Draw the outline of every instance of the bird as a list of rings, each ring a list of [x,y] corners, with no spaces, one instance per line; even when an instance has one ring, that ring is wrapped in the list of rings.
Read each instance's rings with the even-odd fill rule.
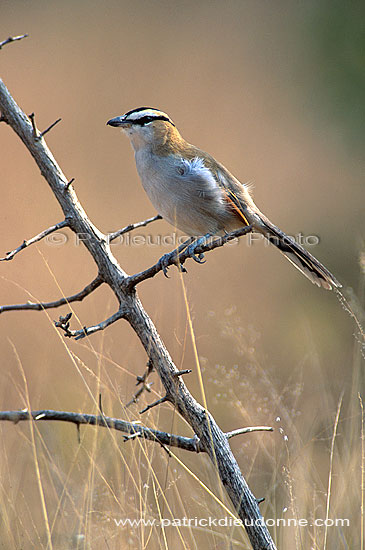
[[[182,230],[186,235],[197,238],[196,243],[200,243],[199,238],[225,234],[249,225],[254,232],[261,234],[281,252],[302,274],[319,287],[329,290],[343,286],[334,275],[301,245],[282,231],[267,218],[254,203],[250,190],[250,186],[241,182],[209,154],[189,143],[183,138],[172,119],[163,111],[149,107],[138,107],[107,121],[107,125],[120,128],[128,137],[134,150],[137,170],[144,189],[159,215],[176,228]],[[194,246],[192,252],[194,258]]]

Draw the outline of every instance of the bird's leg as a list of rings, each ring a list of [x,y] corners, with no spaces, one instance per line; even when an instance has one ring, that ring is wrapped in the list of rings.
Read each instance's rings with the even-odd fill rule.
[[[208,233],[203,236],[197,239],[187,247],[187,254],[192,258],[198,263],[203,263],[205,262],[203,253],[196,254],[195,252],[198,247],[205,244],[213,235],[212,233]]]
[[[182,272],[186,272],[186,270],[182,264],[179,264],[179,256],[183,250],[184,250],[191,244],[194,239],[195,238],[191,237],[185,241],[178,247],[172,251],[168,253],[163,255],[158,262],[165,276],[168,277],[167,272],[170,265],[174,264],[180,268]]]

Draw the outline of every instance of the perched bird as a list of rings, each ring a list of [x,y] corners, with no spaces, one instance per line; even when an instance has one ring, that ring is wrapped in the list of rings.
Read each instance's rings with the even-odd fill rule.
[[[240,182],[221,164],[208,154],[186,141],[181,135],[173,122],[167,114],[157,109],[146,107],[139,107],[108,121],[107,125],[120,128],[128,135],[135,153],[136,166],[144,188],[156,210],[168,222],[188,235],[197,237],[220,234],[232,231],[244,226],[252,225],[253,231],[260,233],[280,250],[291,263],[313,283],[326,289],[342,286],[334,276],[312,255],[277,227],[260,211],[251,198],[248,186]]]

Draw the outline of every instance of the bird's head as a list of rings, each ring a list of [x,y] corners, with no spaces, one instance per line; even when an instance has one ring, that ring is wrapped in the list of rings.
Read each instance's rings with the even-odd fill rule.
[[[107,124],[114,127],[119,127],[127,134],[131,141],[133,147],[136,151],[142,147],[155,144],[162,141],[166,140],[169,135],[177,132],[175,125],[167,114],[157,109],[146,107],[140,107],[127,112],[121,116],[116,117],[108,121]]]

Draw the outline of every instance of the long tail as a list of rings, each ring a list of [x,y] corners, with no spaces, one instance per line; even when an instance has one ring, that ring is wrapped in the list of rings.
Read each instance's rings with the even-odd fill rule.
[[[263,225],[258,229],[268,240],[268,241],[276,246],[291,263],[313,283],[328,290],[332,290],[332,287],[339,288],[342,286],[330,272],[319,261],[300,245],[274,225],[265,217],[260,214],[260,218]]]

